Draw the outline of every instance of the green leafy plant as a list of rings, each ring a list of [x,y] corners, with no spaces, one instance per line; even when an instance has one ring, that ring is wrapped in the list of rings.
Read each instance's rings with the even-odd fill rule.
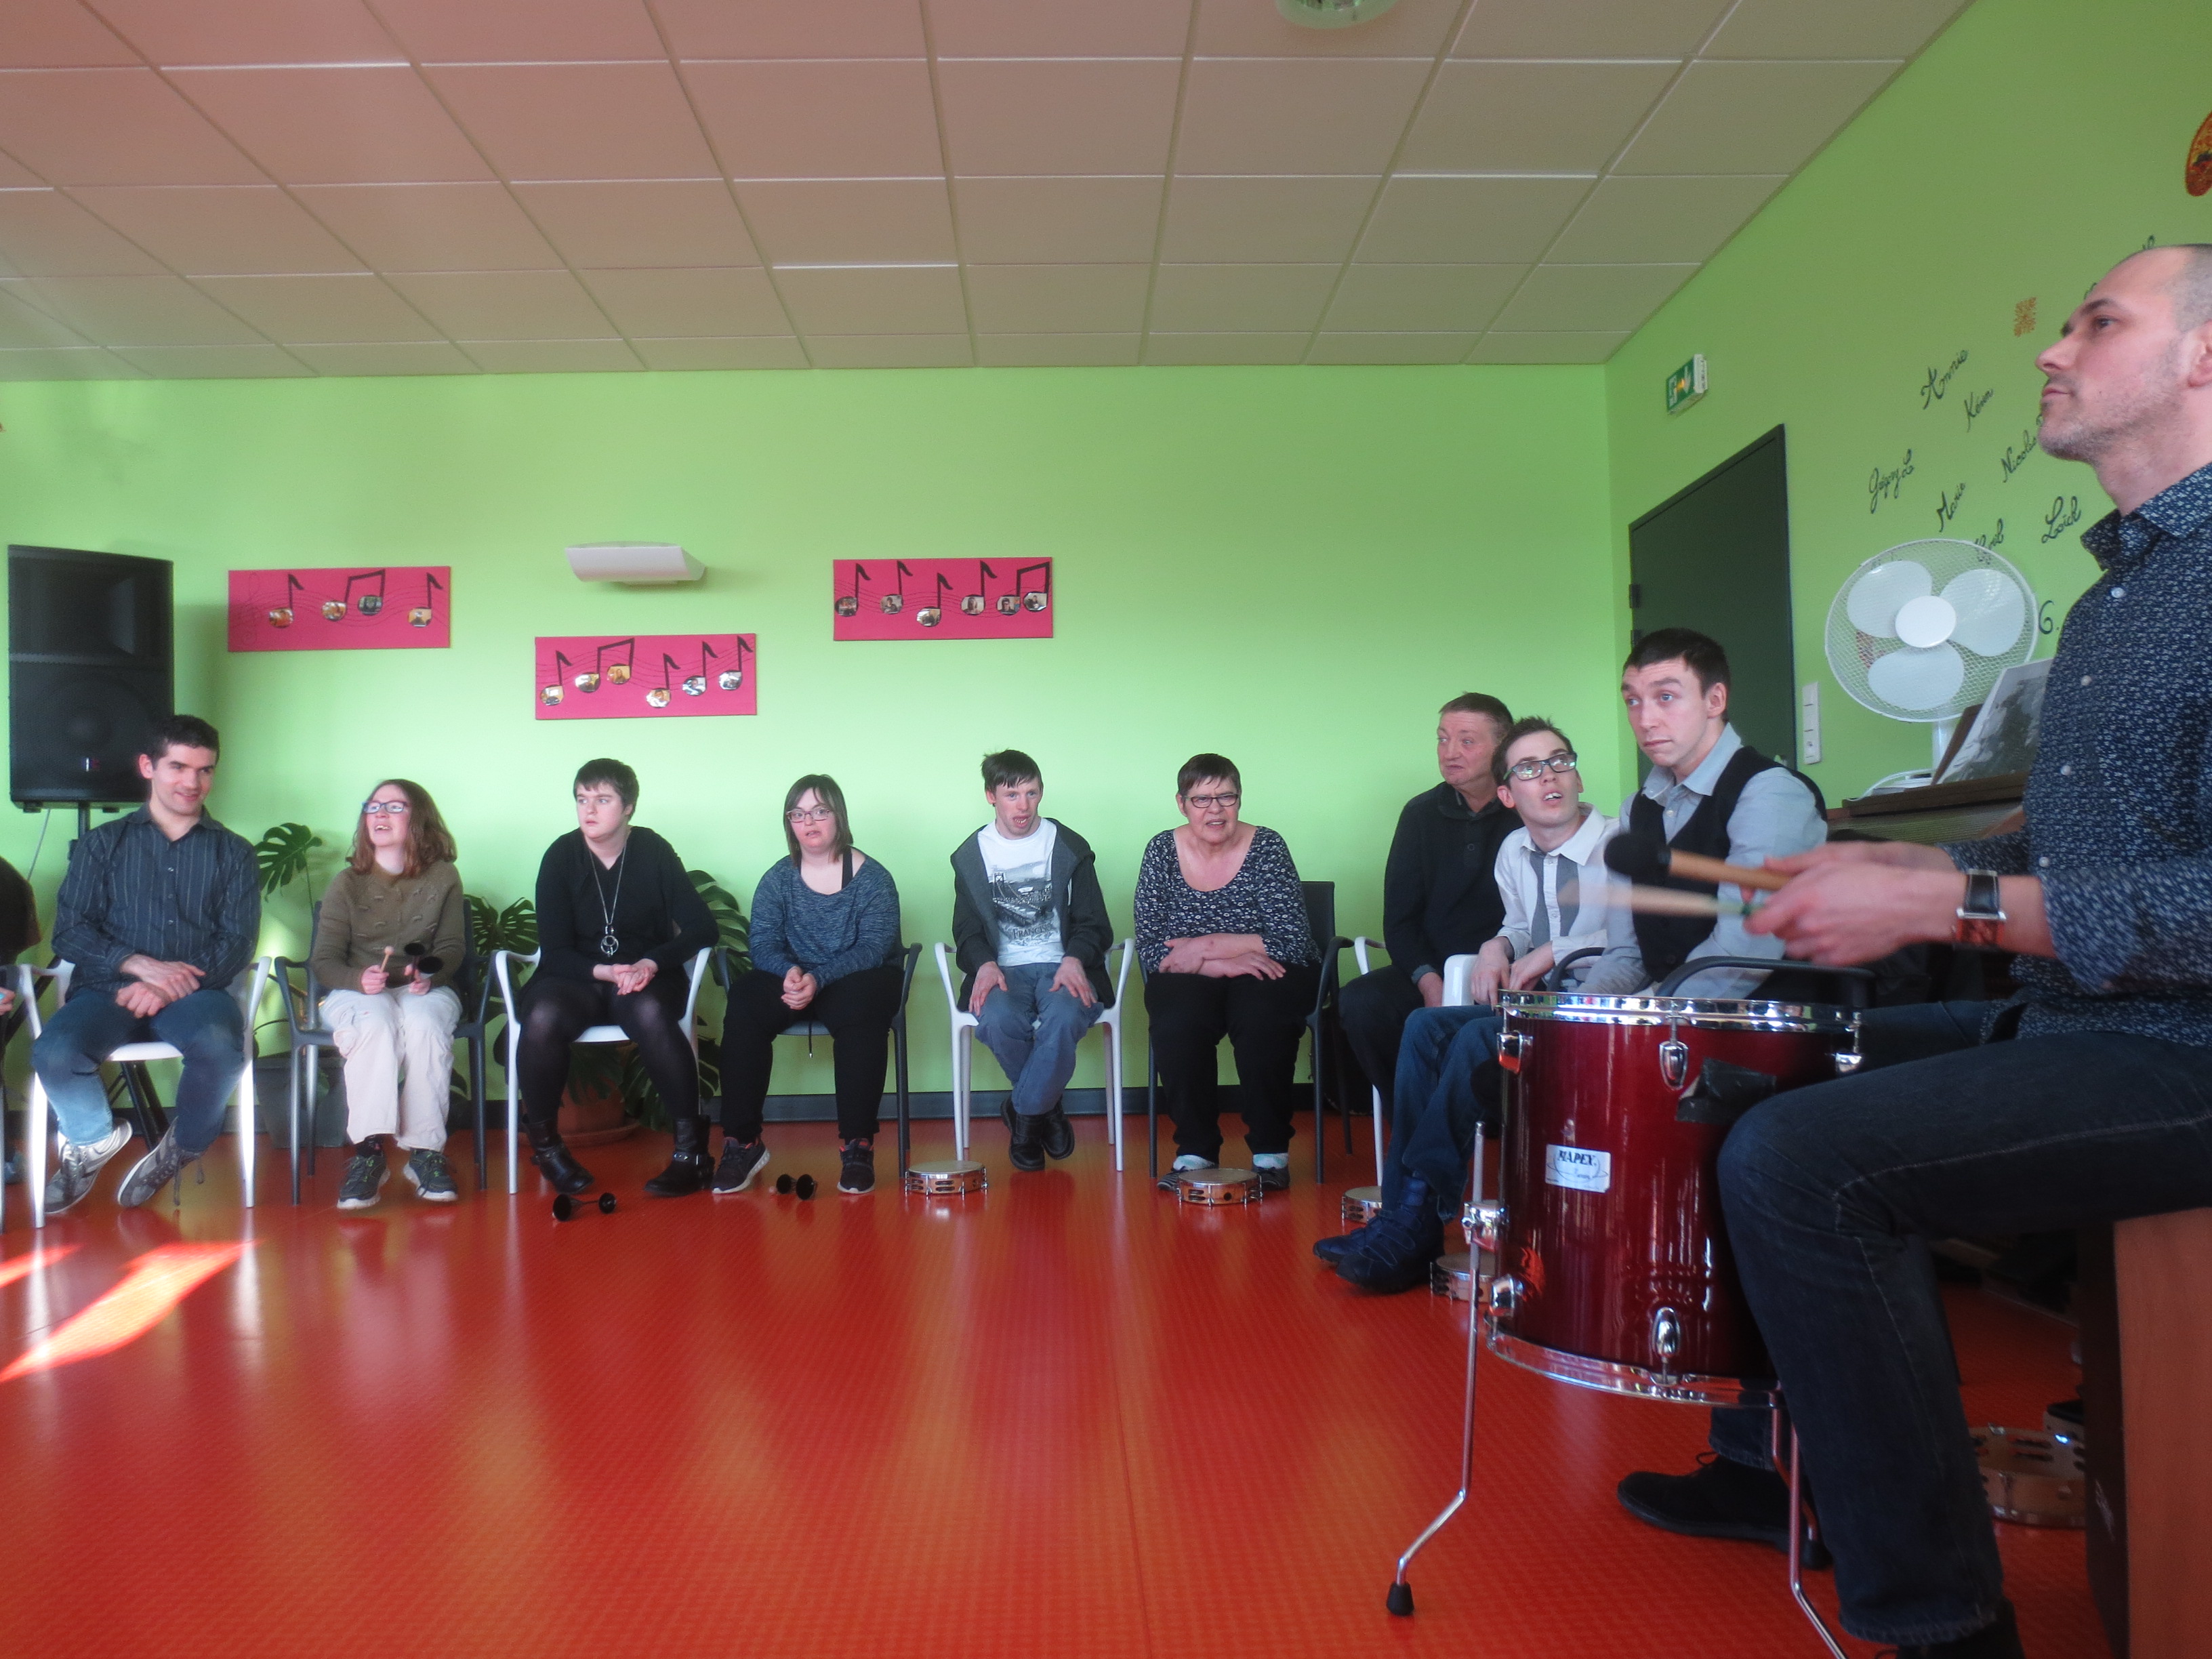
[[[738,900],[705,871],[692,870],[685,873],[715,921],[718,930],[718,943],[727,953],[732,972],[749,971],[751,964],[748,951],[748,923]]]
[[[307,873],[309,852],[325,844],[304,824],[283,822],[265,830],[253,848],[260,874],[261,890],[264,897],[272,896]]]
[[[520,898],[502,910],[495,909],[489,902],[474,895],[464,895],[475,952],[488,971],[490,957],[498,951],[505,950],[527,953],[537,949],[538,934],[533,900]]]

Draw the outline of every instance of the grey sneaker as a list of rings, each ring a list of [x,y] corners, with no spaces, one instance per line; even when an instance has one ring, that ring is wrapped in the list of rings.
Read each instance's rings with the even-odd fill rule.
[[[114,1123],[106,1135],[96,1141],[82,1145],[63,1142],[58,1160],[47,1182],[45,1197],[45,1212],[49,1217],[69,1210],[89,1194],[102,1167],[129,1143],[132,1132],[128,1123]]]
[[[374,1151],[357,1149],[346,1165],[337,1208],[349,1211],[369,1208],[377,1203],[381,1188],[390,1178],[390,1165],[380,1147]]]
[[[136,1207],[154,1199],[162,1187],[176,1178],[185,1159],[178,1148],[173,1127],[165,1133],[156,1146],[133,1165],[117,1190],[116,1200],[119,1207]]]
[[[455,1203],[459,1194],[448,1162],[441,1149],[411,1150],[403,1172],[422,1200],[438,1203]]]
[[[719,1194],[732,1194],[744,1191],[768,1164],[770,1157],[763,1141],[741,1142],[726,1134],[717,1166],[711,1182],[711,1192]]]

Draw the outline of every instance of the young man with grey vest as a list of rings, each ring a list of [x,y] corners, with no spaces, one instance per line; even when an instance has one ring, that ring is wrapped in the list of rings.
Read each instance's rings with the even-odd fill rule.
[[[1008,749],[984,757],[981,775],[994,820],[963,842],[951,858],[955,877],[954,937],[958,963],[967,975],[959,1000],[978,1019],[977,1034],[1014,1085],[1001,1113],[1010,1130],[1010,1158],[1016,1170],[1034,1172],[1073,1153],[1075,1138],[1061,1103],[1080,1038],[1113,1000],[1104,958],[1114,938],[1090,846],[1081,836],[1041,812],[1042,770],[1028,754]]]

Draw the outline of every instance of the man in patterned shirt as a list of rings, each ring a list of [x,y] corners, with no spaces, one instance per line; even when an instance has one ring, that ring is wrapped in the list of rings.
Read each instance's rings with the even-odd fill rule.
[[[1950,941],[2017,953],[2010,1002],[1880,1010],[1867,1023],[1868,1070],[1770,1100],[1740,1120],[1721,1155],[1720,1186],[1739,1273],[1785,1391],[1834,1561],[1845,1627],[1910,1659],[2016,1659],[2021,1653],[1924,1238],[2057,1230],[2212,1205],[2212,245],[2151,249],[2122,262],[2095,286],[2042,356],[2042,446],[2055,457],[2087,462],[2117,507],[2081,537],[2102,573],[2070,610],[2051,674],[2021,830],[1939,848],[1899,843],[1835,843],[1770,866],[1801,872],[1750,924],[1819,963],[1863,963],[1914,941]],[[1656,1525],[1708,1535],[1786,1539],[1786,1495],[1751,1443],[1765,1430],[1727,1413],[1716,1417],[1716,1462],[1692,1476],[1631,1475],[1622,1501]]]

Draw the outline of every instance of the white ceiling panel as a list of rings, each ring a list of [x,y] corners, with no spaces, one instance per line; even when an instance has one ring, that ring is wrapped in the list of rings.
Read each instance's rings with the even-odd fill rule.
[[[264,173],[149,69],[0,70],[0,146],[49,182],[61,184],[263,183]]]
[[[0,256],[16,274],[43,276],[158,274],[163,270],[158,262],[70,199],[52,189],[0,191]]]
[[[27,301],[33,298],[27,285],[21,282],[0,279],[0,348],[16,349],[28,348],[74,347],[87,343],[84,337]]]
[[[1590,188],[1591,179],[1574,178],[1479,178],[1399,174],[1390,180],[1361,240],[1358,257],[1364,262],[1529,263],[1540,257]]]
[[[631,349],[619,338],[566,338],[548,340],[461,341],[461,349],[485,371],[496,374],[532,373],[591,373],[636,371],[643,366]]]
[[[515,194],[564,257],[577,266],[735,266],[758,263],[758,256],[721,179],[526,184],[515,186]]]
[[[1626,173],[1768,173],[1793,172],[1808,160],[1895,72],[1898,64],[1883,62],[1701,62],[1692,64],[1617,165]]]
[[[1001,367],[1132,367],[1140,361],[1142,336],[1133,331],[1121,333],[1057,333],[978,334],[975,342],[975,361],[979,365]]]
[[[143,379],[143,373],[106,350],[89,348],[66,349],[0,349],[0,381],[119,379]]]
[[[922,57],[926,50],[919,0],[835,0],[835,3],[793,4],[787,0],[657,0],[655,9],[678,56],[686,58],[830,58]]]
[[[419,61],[464,63],[599,61],[660,58],[666,54],[641,0],[374,0],[378,13],[396,36]]]
[[[1408,332],[1389,333],[1324,332],[1316,337],[1306,361],[1316,364],[1349,364],[1447,365],[1459,363],[1479,336],[1468,332]]]
[[[1163,179],[1156,177],[1017,178],[957,178],[953,182],[962,252],[975,263],[1104,263],[1151,259],[1158,231]]]
[[[9,286],[32,304],[58,318],[92,341],[115,347],[198,346],[260,343],[253,331],[179,277],[165,276],[85,276],[30,280]]]
[[[969,309],[978,334],[1129,333],[1132,337],[1142,326],[1151,266],[1146,264],[970,265],[966,275]]]
[[[1610,177],[1601,183],[1548,256],[1560,263],[1701,262],[1711,257],[1787,180],[1782,176],[1718,175],[1690,177]]]
[[[94,0],[94,9],[151,63],[163,66],[372,63],[397,61],[403,54],[361,0],[219,0],[219,3],[179,3],[179,0]]]
[[[1674,64],[1506,64],[1452,62],[1442,68],[1409,136],[1400,165],[1409,172],[1515,172],[1592,173],[1604,167],[1637,128],[1678,70]]]
[[[1695,52],[1734,0],[1479,0],[1452,49],[1454,57],[1514,58],[1685,58]]]
[[[1302,361],[1310,341],[1310,332],[1181,333],[1155,331],[1146,336],[1145,362],[1164,366],[1295,364]]]
[[[355,343],[299,344],[289,347],[291,353],[322,375],[354,376],[479,373],[478,367],[447,342],[418,343]]]
[[[686,64],[683,72],[724,167],[731,177],[769,179],[941,176],[943,162],[927,64],[918,61]]]
[[[1387,169],[1431,67],[1427,61],[1332,58],[1304,60],[1205,60],[1192,64],[1175,163],[1177,172],[1226,174],[1379,174]]]
[[[251,186],[115,186],[84,188],[73,193],[82,205],[179,272],[188,276],[264,272],[361,271],[364,266],[304,210],[275,185]]]
[[[165,379],[247,379],[307,377],[313,372],[287,351],[275,345],[246,345],[184,348],[117,348],[117,355],[149,374]]]
[[[913,368],[969,367],[975,361],[966,334],[927,334],[923,335],[810,336],[806,348],[817,367],[826,368]]]
[[[0,67],[82,67],[137,65],[142,59],[76,0],[9,0],[4,8],[5,25],[0,27]]]
[[[510,179],[712,178],[719,173],[672,68],[665,62],[637,64],[526,64],[441,67],[425,71],[465,128]]]
[[[392,284],[450,337],[459,341],[578,339],[602,338],[616,331],[574,276],[563,270],[541,271],[410,273],[392,275]]]
[[[1381,17],[1347,29],[1315,29],[1288,22],[1270,0],[1200,0],[1194,51],[1201,57],[1273,58],[1370,56],[1433,58],[1443,46],[1460,9],[1460,0],[1401,0]]]
[[[796,336],[787,335],[730,338],[633,338],[632,345],[648,369],[668,371],[753,369],[795,369],[808,367],[807,358]]]
[[[1468,360],[1472,362],[1494,364],[1585,364],[1603,362],[1630,337],[1629,332],[1589,331],[1525,333],[1489,332],[1478,340]]]
[[[776,280],[796,327],[811,340],[817,335],[858,335],[876,328],[887,334],[920,335],[965,333],[967,324],[958,270],[950,266],[865,267],[810,267],[779,269]]]
[[[1114,4],[1038,3],[1038,0],[925,0],[933,46],[939,58],[1181,57],[1185,50],[1193,0],[1116,0]]]
[[[1155,282],[1150,328],[1176,332],[1277,332],[1314,328],[1340,270],[1337,264],[1160,264]]]
[[[439,332],[378,276],[364,275],[210,276],[198,280],[198,287],[270,337],[280,343],[407,343],[436,339]]]
[[[187,70],[176,73],[177,83],[272,175],[286,183],[434,182],[490,179],[493,173],[415,73],[408,68],[355,67]],[[160,179],[127,179],[115,182],[171,182]]]
[[[763,257],[772,264],[951,263],[957,256],[949,196],[942,178],[912,179],[879,179],[749,181],[737,185],[738,196]]]
[[[583,280],[624,335],[720,337],[787,333],[791,325],[765,272],[757,267],[730,269],[604,270],[585,272]]]
[[[1323,322],[1327,330],[1340,332],[1473,332],[1486,328],[1528,269],[1521,264],[1354,264],[1346,270]]]
[[[1231,178],[1184,175],[1173,179],[1158,257],[1176,263],[1338,262],[1348,257],[1382,179],[1374,176]]]
[[[1825,0],[1809,6],[1798,0],[1741,0],[1705,55],[1723,58],[1909,58],[1921,50],[1963,8],[1964,0]]]
[[[1181,64],[1177,60],[941,61],[937,70],[952,167],[960,174],[1135,174],[1163,173],[1166,168]]]
[[[293,192],[306,208],[378,270],[393,271],[541,269],[559,264],[560,259],[503,186],[495,183],[301,185]]]
[[[1493,321],[1502,331],[1598,330],[1632,331],[1638,326],[1698,268],[1692,264],[1547,265],[1534,270],[1526,283]]]

